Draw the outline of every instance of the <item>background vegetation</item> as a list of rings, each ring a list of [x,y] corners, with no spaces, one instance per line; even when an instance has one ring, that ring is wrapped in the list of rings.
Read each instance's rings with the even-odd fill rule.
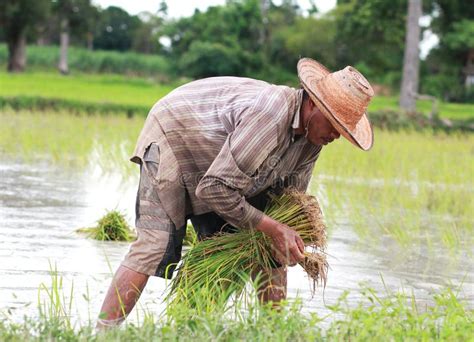
[[[352,64],[365,74],[379,93],[398,93],[402,69],[408,0],[338,0],[335,9],[321,16],[316,6],[303,12],[297,0],[284,0],[278,3],[268,0],[228,0],[225,5],[209,7],[206,11],[196,11],[192,16],[175,19],[168,18],[166,1],[159,3],[154,14],[146,12],[132,16],[119,7],[98,8],[88,0],[36,0],[33,7],[30,0],[4,0],[0,6],[0,42],[5,40],[6,46],[0,49],[0,63],[14,71],[20,71],[28,67],[54,68],[58,65],[63,74],[72,71],[125,73],[145,76],[166,81],[181,76],[195,78],[219,75],[251,76],[279,83],[297,84],[294,74],[295,64],[300,55],[317,59],[333,70]],[[440,42],[421,63],[419,92],[435,96],[445,101],[474,102],[473,88],[468,86],[469,66],[474,55],[474,7],[468,2],[460,0],[426,0],[422,2],[425,18],[422,32],[435,32]],[[147,59],[138,54],[105,54],[99,50],[142,53],[154,56]],[[98,50],[93,55],[77,48],[64,53],[69,46]],[[63,49],[46,49],[41,47],[59,44]]]

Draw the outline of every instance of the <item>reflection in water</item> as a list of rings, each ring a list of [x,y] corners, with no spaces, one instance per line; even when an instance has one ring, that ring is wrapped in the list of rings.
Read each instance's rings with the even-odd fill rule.
[[[125,213],[131,224],[134,218],[135,187],[138,181],[137,174],[125,180],[119,174],[102,174],[98,168],[90,169],[85,172],[66,170],[46,164],[22,164],[3,161],[0,167],[0,305],[3,312],[10,311],[14,319],[21,319],[24,315],[37,316],[37,300],[38,288],[41,283],[48,285],[51,281],[49,270],[56,267],[65,282],[65,294],[73,284],[75,298],[73,315],[84,322],[96,317],[113,272],[128,249],[128,243],[100,242],[89,240],[75,233],[75,228],[91,226],[108,210],[117,209]],[[419,301],[425,300],[430,292],[435,291],[447,284],[458,286],[463,282],[464,296],[472,301],[474,281],[471,261],[454,265],[446,253],[427,253],[422,249],[407,260],[401,251],[387,239],[384,244],[375,246],[363,243],[341,217],[330,236],[328,251],[329,255],[330,269],[327,288],[312,298],[309,292],[309,283],[299,266],[290,269],[289,284],[289,297],[301,296],[307,311],[315,311],[322,315],[328,312],[324,304],[334,304],[337,298],[346,290],[350,290],[349,302],[354,304],[360,298],[358,292],[360,282],[365,282],[382,292],[385,291],[383,281],[389,290],[394,291],[402,287],[412,290]],[[152,278],[140,300],[140,307],[154,313],[162,312],[161,299],[165,285],[165,280]],[[131,319],[135,321],[137,316],[132,313]],[[318,194],[324,189],[318,188]]]

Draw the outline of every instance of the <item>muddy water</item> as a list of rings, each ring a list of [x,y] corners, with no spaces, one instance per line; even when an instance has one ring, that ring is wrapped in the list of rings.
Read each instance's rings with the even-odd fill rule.
[[[138,179],[134,177],[124,181],[120,175],[105,175],[94,169],[82,170],[72,170],[40,163],[25,163],[3,160],[0,164],[0,312],[18,321],[25,315],[35,317],[38,313],[38,288],[44,283],[47,287],[51,282],[50,270],[56,268],[63,279],[64,294],[69,294],[72,286],[74,294],[72,316],[83,323],[96,317],[113,272],[129,248],[127,243],[100,242],[89,240],[74,232],[76,228],[91,226],[107,210],[118,209],[124,212],[132,223],[136,183]],[[299,266],[289,269],[289,297],[302,297],[306,311],[314,311],[324,315],[329,312],[325,305],[334,304],[339,296],[346,290],[351,291],[347,301],[354,306],[360,299],[360,282],[364,283],[384,293],[401,289],[414,293],[419,302],[425,303],[432,293],[449,284],[462,288],[461,295],[473,303],[474,276],[472,259],[454,260],[444,251],[427,251],[422,248],[408,256],[388,239],[383,245],[370,245],[361,241],[342,217],[330,234],[328,254],[331,267],[327,286],[324,295],[321,291],[312,298],[309,289],[309,283]],[[141,299],[137,310],[131,315],[131,320],[140,320],[142,309],[158,314],[163,308],[161,302],[165,281],[157,278],[151,278]]]

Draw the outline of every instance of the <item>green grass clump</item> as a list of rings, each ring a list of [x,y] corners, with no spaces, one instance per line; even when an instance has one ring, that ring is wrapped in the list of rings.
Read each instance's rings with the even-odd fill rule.
[[[86,233],[90,238],[101,241],[133,241],[135,237],[123,214],[116,210],[108,211],[102,218],[97,221],[97,227],[79,229],[78,232]]]
[[[206,310],[210,306],[225,306],[228,299],[233,296],[240,300],[245,293],[245,288],[249,279],[263,270],[269,270],[276,265],[272,253],[271,242],[267,236],[260,232],[253,230],[240,230],[235,233],[226,233],[210,238],[198,243],[185,254],[182,265],[179,267],[177,276],[172,281],[168,296],[171,300],[171,307],[181,302],[194,308],[201,307]],[[314,283],[325,283],[328,264],[324,252],[326,245],[325,226],[322,220],[322,213],[316,198],[300,193],[295,190],[288,190],[280,196],[273,195],[265,213],[275,220],[297,231],[306,246],[312,248],[312,253],[306,252],[306,258],[300,264]],[[273,286],[270,282],[267,286]]]

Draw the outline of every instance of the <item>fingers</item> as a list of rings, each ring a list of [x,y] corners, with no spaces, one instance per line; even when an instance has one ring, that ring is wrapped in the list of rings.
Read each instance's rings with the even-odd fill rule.
[[[289,228],[285,229],[287,230],[283,230],[284,234],[273,239],[273,245],[274,255],[278,262],[288,265],[294,265],[299,262],[304,260],[304,243],[300,236]]]
[[[299,248],[300,252],[304,254],[305,248],[304,243],[300,236],[296,236],[296,241]]]
[[[304,254],[300,251],[299,246],[295,243],[290,250],[292,255],[292,263],[296,263],[301,261],[304,260]]]
[[[283,265],[288,265],[292,266],[292,265],[296,264],[296,262],[293,257],[291,252],[290,249],[286,248],[286,245],[284,248],[280,246],[273,246],[272,249],[273,255],[277,262]]]

